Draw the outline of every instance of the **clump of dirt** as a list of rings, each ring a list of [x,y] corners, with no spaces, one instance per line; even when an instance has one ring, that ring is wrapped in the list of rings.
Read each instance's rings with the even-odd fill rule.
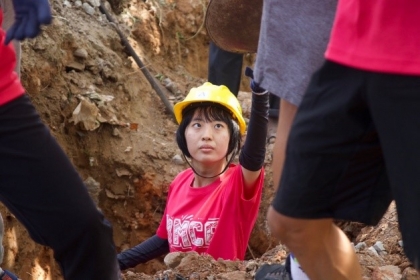
[[[206,1],[188,0],[114,0],[103,4],[116,22],[111,24],[101,12],[96,1],[63,0],[51,2],[55,20],[37,38],[23,42],[22,80],[33,103],[83,178],[94,200],[113,225],[115,243],[119,252],[131,247],[154,235],[164,209],[168,185],[178,173],[188,167],[181,159],[174,137],[177,126],[168,108],[122,43],[116,28],[122,32],[171,105],[183,98],[191,87],[199,85],[206,80],[209,39],[203,26]],[[262,263],[282,262],[287,254],[288,249],[272,240],[265,223],[265,214],[274,194],[271,170],[273,142],[267,144],[265,167],[267,174],[259,217],[251,237],[246,260],[229,262],[195,254],[173,254],[160,258],[139,266],[124,273],[125,279],[212,279],[251,279]],[[342,226],[355,244],[366,243],[358,251],[366,277],[379,277],[383,267],[391,265],[401,270],[400,275],[415,275],[402,250],[395,213],[392,207],[378,227],[368,227],[347,223]],[[6,230],[4,244],[6,252],[3,266],[17,273],[23,280],[36,279],[63,279],[50,249],[34,243],[24,228],[3,205],[0,210],[5,220]],[[247,78],[243,77],[239,97],[246,118],[249,113],[250,97]],[[255,55],[244,55],[244,66],[252,66]],[[379,240],[385,249],[376,254],[371,249]]]

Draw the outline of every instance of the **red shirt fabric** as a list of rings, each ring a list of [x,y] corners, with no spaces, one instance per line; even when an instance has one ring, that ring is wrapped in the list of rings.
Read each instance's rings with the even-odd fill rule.
[[[17,74],[14,72],[16,61],[15,53],[13,48],[13,44],[11,42],[6,46],[4,43],[6,35],[5,31],[1,28],[3,20],[3,13],[0,8],[0,106],[24,94],[25,90],[21,84]]]
[[[251,199],[244,199],[244,185],[241,165],[232,165],[218,180],[207,186],[199,188],[191,187],[195,176],[191,168],[180,173],[170,185],[166,207],[161,223],[157,231],[158,236],[168,240],[171,252],[182,251],[182,252],[195,251],[201,254],[207,254],[216,259],[221,258],[227,260],[243,260],[251,233],[257,217],[260,203],[264,178],[264,169],[255,184],[255,192]]]
[[[338,4],[336,16],[326,54],[326,59],[348,66],[378,72],[414,75],[420,75],[420,0],[340,0]]]

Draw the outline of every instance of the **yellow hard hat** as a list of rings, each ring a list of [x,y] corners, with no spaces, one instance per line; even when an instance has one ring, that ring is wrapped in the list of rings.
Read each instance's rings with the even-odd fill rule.
[[[193,103],[202,102],[213,102],[221,105],[228,109],[232,113],[234,117],[237,121],[239,125],[241,136],[245,133],[246,128],[246,124],[244,119],[242,115],[242,109],[238,100],[235,96],[227,87],[223,85],[219,86],[214,85],[209,82],[205,82],[204,84],[198,87],[192,88],[184,100],[175,104],[173,109],[177,122],[181,124],[182,118],[182,111],[189,105]]]

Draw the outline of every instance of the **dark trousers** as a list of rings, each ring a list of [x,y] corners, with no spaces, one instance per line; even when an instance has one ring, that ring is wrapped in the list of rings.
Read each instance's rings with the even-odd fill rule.
[[[243,59],[243,55],[226,51],[220,48],[212,42],[210,42],[209,55],[208,77],[208,81],[216,85],[223,85],[227,86],[232,93],[237,96],[239,91],[242,71]],[[270,94],[270,105],[269,116],[274,118],[278,118],[279,112],[280,102],[280,98],[274,95]]]
[[[120,279],[120,274],[116,258],[116,252],[112,236],[112,229],[110,224],[97,209],[89,195],[81,178],[61,148],[43,123],[28,97],[24,95],[0,107],[0,199],[26,228],[33,239],[40,244],[51,247],[54,251],[54,257],[60,265],[65,279]]]
[[[236,96],[238,95],[240,85],[243,60],[243,55],[226,51],[220,48],[211,41],[209,51],[208,81],[216,85],[223,85],[227,86],[232,93]]]

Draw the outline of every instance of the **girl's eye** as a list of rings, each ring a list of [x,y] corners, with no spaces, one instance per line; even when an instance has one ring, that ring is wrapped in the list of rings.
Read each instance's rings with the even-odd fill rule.
[[[215,124],[215,128],[223,128],[223,124],[219,123],[217,124]]]
[[[194,123],[193,122],[192,127],[197,128],[201,127],[201,124],[199,123]]]

